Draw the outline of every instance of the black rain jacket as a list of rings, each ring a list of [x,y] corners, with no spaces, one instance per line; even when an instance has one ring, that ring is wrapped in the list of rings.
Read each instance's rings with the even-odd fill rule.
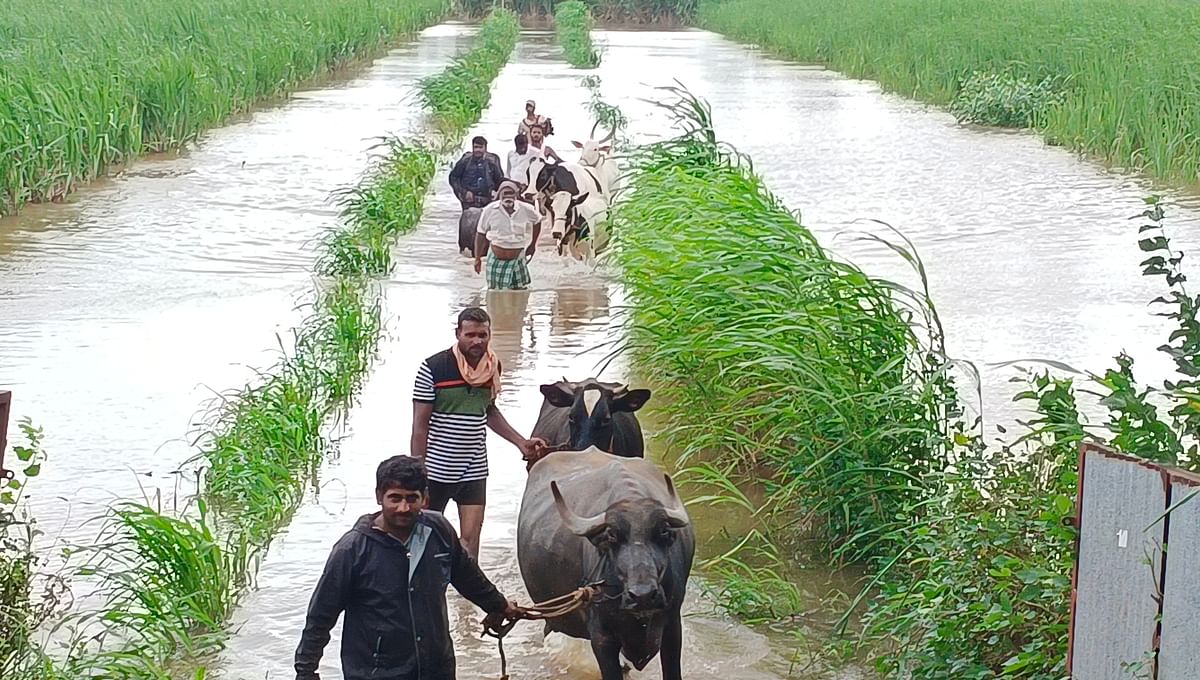
[[[507,599],[495,588],[462,545],[449,522],[439,512],[423,511],[417,521],[433,528],[410,583],[407,549],[398,539],[372,526],[378,513],[365,515],[335,544],[309,604],[306,623],[295,656],[296,680],[319,680],[318,665],[340,613],[345,612],[341,649],[342,673],[344,680],[455,680],[455,657],[450,635],[446,601],[446,584],[452,584],[462,595],[489,613],[503,612]]]

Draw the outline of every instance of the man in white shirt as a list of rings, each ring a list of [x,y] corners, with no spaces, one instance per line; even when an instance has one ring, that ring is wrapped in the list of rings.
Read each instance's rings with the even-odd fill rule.
[[[486,276],[489,290],[522,290],[528,287],[531,281],[526,258],[532,258],[536,250],[536,244],[541,232],[541,215],[530,205],[516,200],[519,187],[510,180],[505,180],[498,189],[498,199],[484,208],[480,214],[476,235],[474,268],[477,274],[483,271],[482,254],[487,250]]]
[[[543,158],[540,150],[530,147],[525,134],[519,134],[514,138],[515,150],[509,152],[507,157],[506,176],[518,184],[518,189],[523,189],[527,181],[529,165],[534,158]]]

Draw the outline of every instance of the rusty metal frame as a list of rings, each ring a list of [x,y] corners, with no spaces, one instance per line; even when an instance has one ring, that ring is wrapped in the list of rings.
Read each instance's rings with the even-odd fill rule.
[[[11,391],[5,390],[0,390],[0,480],[5,480],[13,477],[13,472],[4,468],[4,456],[7,446],[7,432],[11,409]]]
[[[1172,489],[1173,483],[1180,482],[1200,488],[1200,475],[1119,452],[1097,443],[1084,441],[1079,446],[1077,496],[1073,521],[1068,520],[1077,530],[1075,542],[1075,560],[1072,568],[1066,670],[1070,677],[1074,677],[1073,663],[1079,563],[1078,557],[1079,553],[1083,510],[1082,506],[1084,487],[1086,480],[1086,459],[1088,453],[1095,453],[1105,457],[1135,464],[1158,472],[1165,490],[1166,510],[1173,509]],[[1157,654],[1160,643],[1163,600],[1161,592],[1158,601],[1160,622],[1153,635],[1152,643],[1156,656],[1152,676],[1157,678]],[[1162,576],[1166,570],[1166,555],[1164,551],[1157,583],[1162,587]],[[1169,526],[1170,514],[1160,520],[1165,523],[1164,536]]]

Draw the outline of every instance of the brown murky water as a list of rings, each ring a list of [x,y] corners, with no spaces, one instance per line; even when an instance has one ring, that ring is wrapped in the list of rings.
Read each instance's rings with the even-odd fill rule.
[[[159,487],[171,493],[178,464],[192,453],[186,435],[199,406],[215,391],[234,387],[272,359],[273,334],[290,328],[303,315],[293,305],[309,291],[315,238],[336,218],[327,194],[362,171],[371,136],[406,131],[418,112],[407,96],[414,78],[438,70],[464,43],[468,30],[448,23],[379,60],[350,81],[312,90],[213,133],[183,155],[137,162],[126,174],[81,191],[69,205],[32,207],[19,219],[0,222],[0,384],[14,387],[18,415],[29,415],[46,428],[51,457],[34,506],[50,535],[86,540],[94,529],[79,524],[107,501]],[[632,134],[644,141],[666,132],[664,115],[642,100],[676,78],[712,103],[719,134],[750,154],[772,187],[824,241],[877,274],[903,275],[895,258],[835,237],[863,217],[890,221],[914,239],[927,263],[954,354],[983,363],[1042,356],[1097,369],[1122,347],[1133,353],[1145,378],[1165,375],[1170,365],[1152,353],[1163,328],[1144,308],[1157,291],[1138,276],[1133,215],[1146,188],[1140,181],[1109,174],[1026,135],[963,129],[946,116],[827,72],[772,60],[702,31],[597,32],[606,48],[601,91],[632,118]],[[373,509],[373,471],[380,458],[407,451],[411,386],[418,360],[450,344],[455,313],[466,304],[485,304],[494,317],[495,348],[509,370],[500,404],[517,429],[529,431],[537,415],[541,382],[591,375],[613,333],[621,290],[602,273],[543,251],[534,260],[531,292],[490,294],[454,247],[457,207],[441,174],[420,230],[396,247],[397,268],[386,288],[387,334],[359,405],[351,414],[339,451],[320,471],[320,488],[276,541],[238,615],[239,631],[217,663],[216,678],[288,678],[305,605],[331,545],[361,513]],[[501,156],[508,151],[524,99],[535,98],[560,131],[549,143],[561,152],[590,128],[579,72],[564,66],[548,32],[528,32],[493,88],[493,104],[477,127]],[[685,624],[685,673],[697,678],[819,677],[791,666],[793,645],[786,637],[755,631],[716,615],[696,584]],[[492,436],[492,472],[481,562],[502,588],[524,600],[512,544],[524,472],[516,450]],[[512,678],[599,677],[586,645],[541,638],[539,625],[522,624],[507,642]],[[452,593],[451,609],[461,678],[496,677],[499,667],[494,642],[476,635],[477,612]],[[993,419],[1008,409],[1005,370],[983,371],[984,404]],[[736,534],[738,518],[697,511],[702,534],[716,538],[725,526]],[[1200,214],[1194,205],[1171,219],[1185,247]],[[337,661],[336,635],[325,656],[331,678]],[[625,368],[617,362],[604,377],[622,380]],[[814,600],[829,576],[813,575]]]

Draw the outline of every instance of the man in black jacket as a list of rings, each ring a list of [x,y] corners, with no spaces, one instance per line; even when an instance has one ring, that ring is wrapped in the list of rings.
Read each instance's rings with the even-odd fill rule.
[[[295,655],[296,680],[319,680],[318,665],[339,615],[345,610],[341,649],[342,677],[347,680],[455,680],[455,661],[446,605],[446,583],[453,584],[459,593],[489,613],[484,623],[494,628],[506,618],[518,618],[523,610],[507,600],[486,577],[461,544],[450,523],[439,512],[423,511],[427,482],[423,464],[413,457],[395,456],[382,462],[377,470],[376,496],[382,511],[362,516],[333,548],[310,601],[305,627]]]
[[[487,140],[481,136],[475,136],[472,141],[472,151],[462,156],[449,173],[449,183],[464,209],[471,207],[482,207],[491,202],[497,189],[505,177],[498,155],[487,151]]]

